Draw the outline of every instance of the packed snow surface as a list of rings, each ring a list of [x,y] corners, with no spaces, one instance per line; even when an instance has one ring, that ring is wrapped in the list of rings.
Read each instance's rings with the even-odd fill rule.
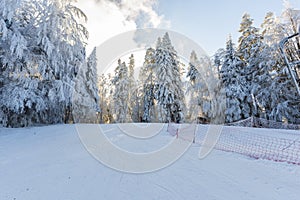
[[[205,158],[200,160],[198,156],[200,145],[194,143],[180,159],[170,166],[152,173],[136,174],[122,173],[105,166],[91,156],[80,141],[75,125],[56,125],[52,126],[14,129],[0,128],[0,200],[88,200],[111,199],[134,200],[147,199],[180,200],[185,199],[192,200],[201,199],[210,200],[273,199],[277,200],[281,199],[300,200],[300,166],[264,160],[259,160],[238,154],[214,150]],[[118,129],[118,125],[101,125],[106,135],[110,141],[123,149],[130,151],[143,153],[157,150],[170,142],[176,136],[170,136],[166,131],[166,125],[160,134],[148,140],[138,140],[125,135]],[[255,129],[256,132],[271,134],[265,129]],[[244,128],[249,132],[255,130],[250,128]],[[225,131],[231,131],[229,126]]]

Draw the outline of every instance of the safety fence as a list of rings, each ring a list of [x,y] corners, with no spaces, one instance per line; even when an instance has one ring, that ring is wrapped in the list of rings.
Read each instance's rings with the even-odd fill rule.
[[[287,129],[296,130],[300,130],[300,124],[289,124],[287,123],[274,121],[261,118],[254,117],[250,117],[248,118],[237,122],[229,123],[226,125],[233,126],[252,127],[266,128],[281,129]]]
[[[223,126],[221,130],[220,135],[213,148],[219,150],[237,153],[258,159],[265,159],[280,162],[285,162],[300,165],[300,131],[291,130],[269,129],[263,129],[239,127]],[[167,129],[170,134],[179,138],[180,139],[188,140],[204,147],[207,138],[210,134],[209,129],[210,125],[197,125],[196,128],[188,130],[188,127],[180,128],[180,125],[176,124],[169,124]],[[192,131],[195,133],[188,133]]]

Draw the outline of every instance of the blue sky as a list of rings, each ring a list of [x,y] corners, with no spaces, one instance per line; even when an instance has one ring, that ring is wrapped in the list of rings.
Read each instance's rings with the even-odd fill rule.
[[[239,36],[239,24],[244,13],[249,13],[254,20],[254,23],[258,28],[262,22],[267,12],[273,12],[278,16],[284,8],[283,4],[283,0],[209,0],[205,1],[201,0],[78,0],[77,4],[87,15],[89,20],[86,26],[90,33],[87,49],[88,54],[95,47],[118,34],[144,27],[151,27],[168,28],[176,32],[183,34],[196,42],[211,56],[220,48],[224,47],[229,34],[231,34],[236,44]],[[300,0],[290,0],[291,6],[295,8],[300,8]]]
[[[254,20],[254,25],[259,26],[263,21],[264,17],[267,12],[273,12],[277,15],[279,15],[284,7],[282,0],[213,0],[209,0],[205,1],[201,0],[160,0],[156,8],[160,14],[164,15],[166,19],[170,21],[172,30],[182,33],[192,39],[200,45],[209,55],[213,55],[217,49],[225,46],[226,39],[230,33],[235,41],[235,44],[239,35],[238,31],[242,16],[245,12],[249,13]],[[296,8],[300,8],[300,0],[290,0],[291,5]]]

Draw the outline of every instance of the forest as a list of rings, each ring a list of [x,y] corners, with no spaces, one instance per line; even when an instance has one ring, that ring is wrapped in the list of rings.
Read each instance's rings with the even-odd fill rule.
[[[18,1],[0,0],[0,126],[9,127],[19,127],[63,123],[170,123],[230,123],[253,117],[274,121],[295,124],[300,124],[300,98],[279,48],[279,44],[282,39],[297,32],[300,21],[300,11],[293,8],[287,8],[278,16],[268,12],[260,27],[255,27],[251,16],[247,13],[242,16],[239,32],[240,36],[236,45],[231,37],[225,38],[226,44],[224,48],[220,48],[212,57],[204,56],[197,56],[197,52],[192,51],[188,64],[183,63],[172,43],[172,36],[165,32],[151,48],[146,49],[143,65],[137,72],[134,54],[128,56],[128,60],[118,60],[113,74],[97,74],[97,47],[90,55],[86,55],[88,31],[85,27],[86,15],[68,0],[22,0]],[[300,59],[300,41],[297,37],[286,44],[286,54],[289,60],[296,61]],[[292,71],[300,84],[300,68],[296,64]]]

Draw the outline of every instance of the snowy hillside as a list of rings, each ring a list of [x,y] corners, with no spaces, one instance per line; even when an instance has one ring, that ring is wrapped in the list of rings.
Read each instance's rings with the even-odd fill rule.
[[[300,198],[300,166],[270,161],[253,159],[242,155],[215,150],[203,160],[198,160],[199,144],[193,144],[189,150],[174,164],[157,172],[137,175],[118,172],[103,165],[92,157],[85,149],[79,138],[74,125],[57,125],[53,126],[17,129],[0,129],[0,200],[88,200],[111,199],[133,200],[148,199],[178,200],[185,199],[203,199],[207,200],[218,199],[238,200],[243,199],[284,199],[295,200]],[[162,133],[148,140],[137,140],[122,134],[116,125],[101,125],[109,139],[121,148],[136,152],[145,152],[154,151],[174,139],[166,131],[166,126]],[[255,129],[255,133],[270,135],[271,131],[263,129]],[[252,132],[254,129],[246,128],[247,133]],[[231,131],[231,127],[227,127],[225,131]]]

